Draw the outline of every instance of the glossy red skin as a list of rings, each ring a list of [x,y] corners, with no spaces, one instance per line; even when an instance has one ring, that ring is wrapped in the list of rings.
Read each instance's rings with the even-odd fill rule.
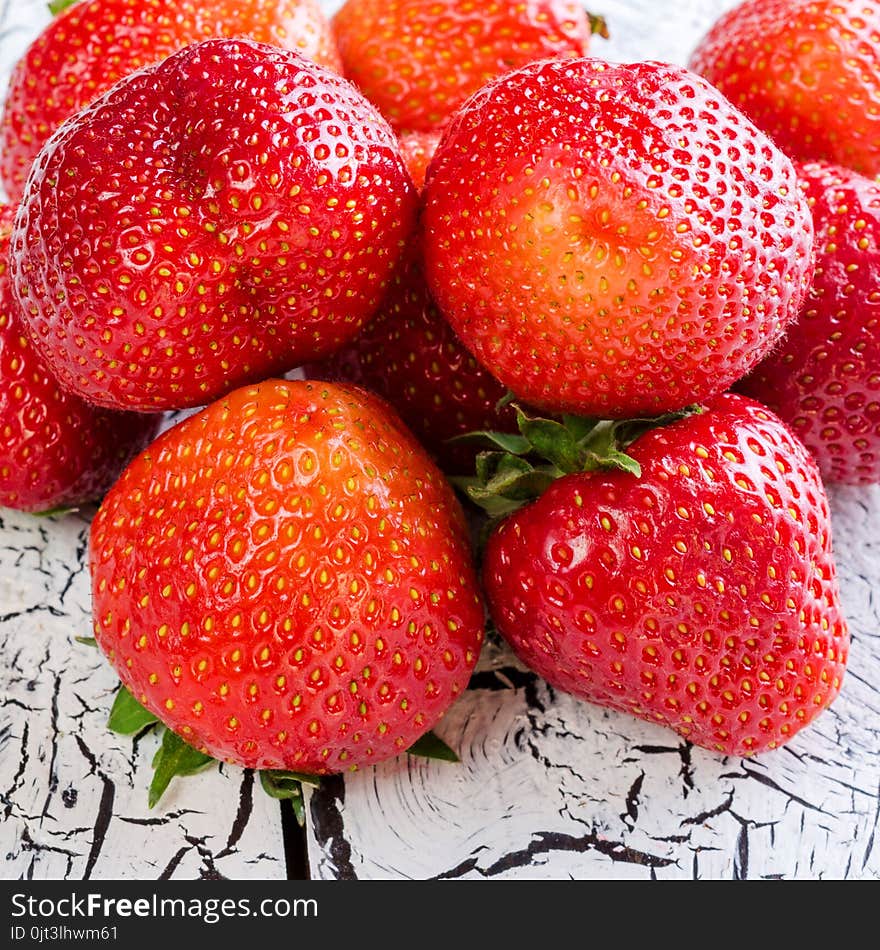
[[[96,639],[129,690],[176,733],[212,755],[247,767],[292,769],[317,774],[344,770],[398,755],[432,727],[467,683],[483,637],[483,614],[460,509],[447,483],[386,404],[355,387],[272,380],[236,391],[168,432],[133,462],[105,500],[93,524],[90,549]]]
[[[880,176],[880,6],[873,0],[749,0],[722,16],[692,54],[691,68],[703,75],[737,105],[789,155],[802,161],[822,159],[849,167],[871,177]]]
[[[100,498],[109,489],[127,463],[155,434],[158,424],[157,417],[101,410],[64,391],[46,368],[26,336],[17,304],[13,297],[7,262],[13,208],[0,204],[0,507],[36,512],[80,505]]]
[[[414,221],[416,196],[390,128],[348,82],[296,54],[247,41],[215,40],[190,47],[126,79],[55,133],[34,167],[13,235],[12,264],[15,286],[36,345],[63,384],[93,402],[113,408],[160,410],[200,405],[246,381],[261,379],[332,351],[352,337],[379,304]]]
[[[187,45],[214,37],[243,37],[294,50],[337,71],[341,66],[329,24],[316,0],[217,0],[208,4],[185,0],[87,0],[75,4],[55,18],[33,43],[13,71],[0,130],[0,175],[9,197],[19,201],[31,165],[47,138],[62,122],[108,90],[118,80],[147,65],[158,62]]]
[[[770,350],[799,309],[812,275],[812,222],[789,159],[702,79],[680,68],[656,63],[615,65],[593,60],[535,63],[497,81],[472,98],[449,126],[428,172],[423,220],[426,272],[432,293],[445,316],[474,356],[522,400],[543,409],[603,417],[651,416],[709,398],[740,378]]]
[[[497,76],[537,59],[584,56],[589,48],[591,30],[588,16],[580,4],[571,0],[530,0],[515,4],[499,0],[476,3],[469,0],[348,0],[334,16],[332,25],[346,75],[375,103],[398,131],[427,131],[441,127],[472,93]]]
[[[817,264],[813,286],[797,321],[780,344],[737,388],[769,406],[789,424],[814,455],[826,481],[860,484],[880,483],[880,184],[853,172],[824,163],[811,163],[797,169],[815,221]]]
[[[642,466],[641,480],[620,471],[565,476],[538,500],[507,518],[489,540],[484,565],[484,584],[493,619],[521,659],[556,687],[587,700],[669,726],[691,742],[726,754],[749,755],[784,744],[834,700],[845,672],[849,638],[839,599],[827,501],[814,461],[787,428],[761,405],[728,393],[715,399],[706,412],[646,433],[628,451]]]
[[[515,415],[509,406],[499,412],[496,407],[507,391],[464,347],[436,307],[425,284],[417,245],[394,277],[394,281],[379,310],[356,338],[323,362],[306,366],[307,377],[353,383],[374,391],[389,402],[446,473],[473,474],[475,449],[469,446],[448,444],[448,440],[465,433],[485,430],[516,431]]]

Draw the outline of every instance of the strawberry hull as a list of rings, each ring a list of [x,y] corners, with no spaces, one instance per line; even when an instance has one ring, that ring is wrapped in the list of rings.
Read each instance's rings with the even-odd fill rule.
[[[124,80],[93,105],[63,125],[44,148],[32,171],[12,241],[12,274],[31,337],[61,383],[88,400],[112,408],[159,410],[201,405],[241,383],[262,378],[332,352],[353,336],[377,307],[414,222],[416,195],[389,127],[353,87],[333,73],[291,52],[245,41],[214,40],[193,46]]]
[[[742,396],[726,395],[709,405],[706,411],[644,434],[627,451],[642,467],[641,479],[623,472],[597,472],[564,476],[536,501],[507,518],[489,540],[484,565],[484,583],[493,620],[521,659],[555,686],[584,699],[669,726],[691,742],[727,754],[750,755],[785,744],[834,700],[840,689],[848,656],[849,634],[840,606],[826,497],[815,464],[802,445],[769,411]]]

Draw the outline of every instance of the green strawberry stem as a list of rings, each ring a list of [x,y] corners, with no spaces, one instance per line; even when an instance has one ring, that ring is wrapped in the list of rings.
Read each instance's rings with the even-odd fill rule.
[[[155,725],[158,721],[157,717],[144,708],[125,687],[120,687],[112,706],[107,725],[111,731],[124,735],[134,735],[149,726]]]
[[[48,4],[48,9],[53,16],[56,16],[78,1],[79,0],[51,0]],[[591,18],[591,24],[592,22],[592,16]]]
[[[605,17],[600,15],[596,15],[586,10],[586,12],[590,26],[591,34],[597,35],[606,40],[610,39],[610,32]]]
[[[158,803],[174,776],[189,776],[199,772],[216,762],[211,756],[199,752],[170,730],[166,728],[163,734],[161,744],[152,762],[154,771],[153,778],[149,789],[148,804],[151,809]]]
[[[553,482],[567,474],[617,468],[640,478],[641,467],[625,450],[641,435],[650,429],[665,425],[701,410],[697,406],[651,419],[601,420],[570,415],[548,418],[528,414],[521,406],[513,402],[520,434],[485,431],[466,434],[450,441],[481,445],[485,449],[476,456],[476,475],[451,479],[454,485],[493,519],[502,518],[542,495]]]
[[[218,760],[195,749],[161,723],[158,718],[141,705],[125,686],[120,685],[110,712],[107,726],[112,731],[129,737],[159,725],[162,738],[152,764],[154,772],[149,791],[148,802],[151,809],[157,804],[175,776],[188,776],[198,773]],[[261,786],[266,793],[275,799],[290,799],[300,825],[304,823],[304,805],[303,784],[318,788],[322,776],[282,770],[260,770]],[[460,761],[455,752],[430,730],[406,750],[410,755],[456,763]]]

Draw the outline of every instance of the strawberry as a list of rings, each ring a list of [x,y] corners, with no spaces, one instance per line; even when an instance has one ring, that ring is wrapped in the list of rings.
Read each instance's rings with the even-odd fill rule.
[[[739,395],[723,394],[701,412],[646,431],[629,446],[628,471],[566,467],[539,498],[509,515],[490,537],[484,558],[484,584],[492,617],[519,657],[556,687],[587,700],[669,726],[690,741],[725,754],[750,755],[786,743],[833,701],[839,690],[848,655],[848,632],[839,601],[827,501],[814,460],[782,422],[760,405]],[[547,423],[530,419],[528,431],[536,430],[546,447]],[[586,435],[587,441],[609,433],[600,426]],[[527,475],[533,485],[547,467]],[[509,478],[505,494],[517,497]]]
[[[518,5],[495,0],[483,5],[466,0],[347,0],[331,21],[346,75],[375,103],[398,131],[427,131],[441,127],[471,94],[495,77],[537,59],[583,56],[587,51],[592,30],[604,31],[604,22],[585,13],[579,3],[568,0],[532,0]]]
[[[377,307],[413,222],[416,197],[390,128],[348,82],[294,53],[247,41],[213,40],[194,45],[127,78],[57,131],[34,166],[13,237],[12,264],[16,288],[34,341],[61,382],[91,401],[113,408],[156,410],[200,405],[244,381],[261,379],[332,351],[352,337]]]
[[[873,0],[748,0],[722,16],[695,50],[690,63],[775,140],[789,156],[803,161],[822,159],[849,167],[871,177],[880,176],[880,6]]]
[[[90,551],[96,638],[127,688],[142,705],[198,750],[248,767],[295,769],[310,775],[338,771],[397,755],[428,730],[467,684],[482,640],[483,616],[461,511],[449,487],[388,406],[362,390],[327,384],[273,380],[236,391],[168,431],[130,465],[105,500],[92,526]]]
[[[113,483],[127,463],[156,434],[157,417],[97,409],[63,390],[45,367],[25,335],[19,308],[13,297],[7,262],[13,208],[0,204],[0,436],[0,506],[35,512],[76,506],[99,498]]]
[[[428,166],[438,146],[442,133],[438,131],[430,132],[413,132],[402,135],[399,140],[399,144],[402,156],[412,179],[419,193],[423,191]]]
[[[71,6],[50,23],[25,54],[13,72],[0,131],[0,174],[9,196],[19,200],[31,165],[49,135],[64,121],[110,88],[115,82],[146,65],[160,61],[186,45],[214,37],[245,37],[294,50],[330,68],[341,68],[329,25],[316,0],[222,0],[206,5],[190,0],[85,0]]]
[[[769,351],[798,311],[812,274],[812,223],[790,160],[705,81],[681,68],[657,63],[615,65],[592,60],[535,63],[499,79],[471,99],[447,129],[429,170],[423,218],[426,274],[438,306],[480,362],[525,402],[545,409],[605,417],[653,415],[708,398],[740,378]]]
[[[377,313],[355,339],[323,362],[306,366],[306,376],[353,383],[373,390],[393,405],[404,421],[445,471],[458,473],[473,469],[474,450],[464,444],[449,444],[449,440],[473,431],[515,428],[512,409],[495,410],[498,403],[507,390],[466,350],[436,307],[425,284],[418,247],[412,249]]]
[[[512,409],[495,410],[507,390],[469,354],[436,307],[425,284],[419,243],[411,244],[376,315],[353,340],[326,360],[305,367],[307,377],[354,383],[378,393],[395,407],[405,422],[446,472],[460,473],[474,469],[474,449],[464,444],[450,444],[449,440],[473,431],[515,428]],[[439,137],[436,133],[414,133],[401,138],[401,151],[415,184],[420,187]]]
[[[826,163],[811,163],[797,168],[815,221],[817,264],[813,286],[798,320],[783,341],[739,386],[740,390],[765,403],[790,425],[814,455],[826,480],[853,483],[880,483],[880,184],[852,172]]]

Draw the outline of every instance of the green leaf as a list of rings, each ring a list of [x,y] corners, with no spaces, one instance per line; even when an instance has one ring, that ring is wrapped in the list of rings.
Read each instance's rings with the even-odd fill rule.
[[[521,432],[537,454],[551,462],[563,473],[567,474],[583,470],[583,455],[576,437],[564,424],[555,420],[529,416],[517,405],[517,422]]]
[[[93,637],[74,637],[75,641],[83,645],[92,647],[97,649],[97,640]]]
[[[576,441],[583,442],[593,431],[597,426],[601,424],[601,420],[590,417],[584,417],[566,414],[562,416],[562,423],[569,431]]]
[[[266,794],[275,799],[290,801],[298,823],[302,828],[305,824],[305,802],[303,790],[303,783],[316,787],[320,784],[320,776],[277,770],[262,770],[259,774],[262,787]]]
[[[597,15],[587,12],[587,15],[590,27],[591,34],[599,36],[606,40],[610,39],[610,33],[607,22],[603,16]]]
[[[316,788],[320,786],[322,777],[318,775],[282,770],[260,770],[260,777],[265,791],[273,797],[282,798],[288,797],[285,793],[285,788],[289,785],[308,785]]]
[[[78,1],[76,0],[49,0],[48,5],[48,9],[53,16],[56,16]]]
[[[529,451],[530,445],[527,439],[518,434],[484,430],[470,432],[455,436],[447,440],[447,444],[459,444],[483,446],[487,449],[498,450],[502,452],[516,454],[524,454]]]
[[[120,686],[112,707],[107,723],[109,730],[125,735],[132,735],[151,725],[157,723],[158,719],[141,705],[124,686]]]
[[[442,740],[433,732],[429,731],[418,740],[407,750],[409,755],[455,763],[461,762],[458,755]]]
[[[162,739],[162,743],[153,761],[154,775],[149,789],[148,804],[151,809],[158,803],[174,776],[186,776],[196,774],[217,760],[195,749],[170,730],[165,729]]]
[[[611,450],[601,456],[592,456],[592,460],[596,468],[605,469],[617,469],[631,474],[637,478],[641,477],[642,471],[640,463],[635,459],[623,452],[615,450]]]
[[[34,513],[34,516],[40,518],[49,518],[59,516],[63,516],[78,510],[77,508],[64,506],[61,506]]]
[[[518,397],[510,390],[507,391],[497,402],[494,408],[496,413],[500,413]]]

